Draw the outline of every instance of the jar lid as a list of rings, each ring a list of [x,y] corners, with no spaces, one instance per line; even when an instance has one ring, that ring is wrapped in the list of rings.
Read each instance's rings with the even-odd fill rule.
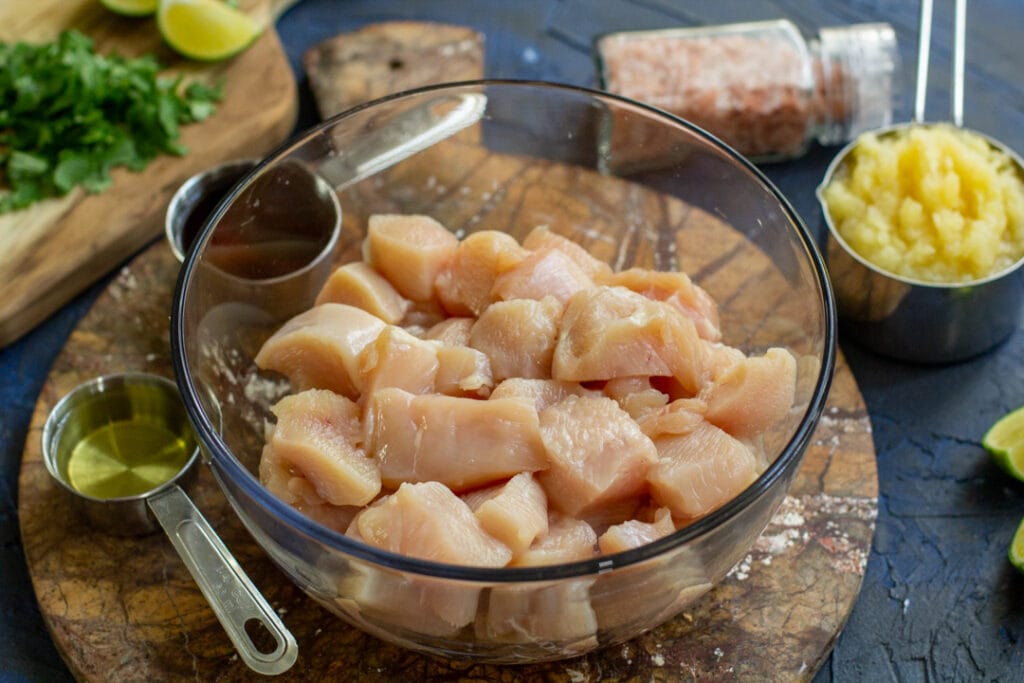
[[[884,23],[866,23],[848,26],[821,28],[819,35],[819,43],[825,104],[822,123],[818,138],[824,144],[836,144],[851,140],[863,132],[888,126],[892,123],[899,59],[895,32],[891,25]]]

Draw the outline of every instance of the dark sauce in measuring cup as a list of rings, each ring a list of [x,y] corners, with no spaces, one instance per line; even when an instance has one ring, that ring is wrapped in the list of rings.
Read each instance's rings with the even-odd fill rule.
[[[288,161],[266,170],[238,195],[218,222],[207,244],[206,260],[219,269],[240,278],[255,280],[276,278],[300,270],[315,260],[329,244],[340,216],[330,188],[301,163]],[[238,178],[226,177],[211,187],[185,219],[182,236],[183,247],[187,253],[219,203],[234,186]]]

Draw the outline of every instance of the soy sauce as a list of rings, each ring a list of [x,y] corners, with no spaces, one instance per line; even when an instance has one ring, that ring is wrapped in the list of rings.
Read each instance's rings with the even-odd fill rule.
[[[280,277],[301,269],[316,259],[330,241],[338,215],[332,199],[325,194],[330,190],[299,162],[285,162],[264,172],[237,196],[215,227],[207,246],[206,260],[223,271],[243,279],[260,280]],[[187,252],[212,213],[238,180],[229,177],[212,186],[186,218],[182,235],[183,246]]]

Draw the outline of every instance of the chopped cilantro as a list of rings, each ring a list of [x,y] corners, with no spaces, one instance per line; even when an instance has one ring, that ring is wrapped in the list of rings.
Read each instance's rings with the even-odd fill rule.
[[[38,45],[0,42],[0,213],[17,210],[43,198],[62,195],[79,185],[89,192],[101,192],[111,184],[110,170],[120,165],[139,172],[160,153],[183,155],[186,150],[179,142],[179,126],[209,118],[222,98],[222,89],[195,82],[184,88],[181,78],[159,78],[160,66],[151,54],[137,58],[96,54],[92,40],[77,31],[67,31],[52,42]]]

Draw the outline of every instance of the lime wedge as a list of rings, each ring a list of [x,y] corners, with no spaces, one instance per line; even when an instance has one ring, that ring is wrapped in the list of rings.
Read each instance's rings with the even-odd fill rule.
[[[100,0],[102,5],[113,12],[121,15],[135,17],[141,17],[151,15],[157,10],[158,0]]]
[[[157,15],[157,25],[163,39],[176,51],[188,58],[203,61],[217,61],[236,55],[249,46],[261,32],[260,26],[247,14],[218,0],[160,0]]]
[[[1024,520],[1021,521],[1014,535],[1008,551],[1008,557],[1012,565],[1019,571],[1024,572]]]
[[[995,462],[1009,474],[1019,480],[1024,481],[1024,407],[1020,407],[1001,418],[986,432],[981,444],[992,456]]]

